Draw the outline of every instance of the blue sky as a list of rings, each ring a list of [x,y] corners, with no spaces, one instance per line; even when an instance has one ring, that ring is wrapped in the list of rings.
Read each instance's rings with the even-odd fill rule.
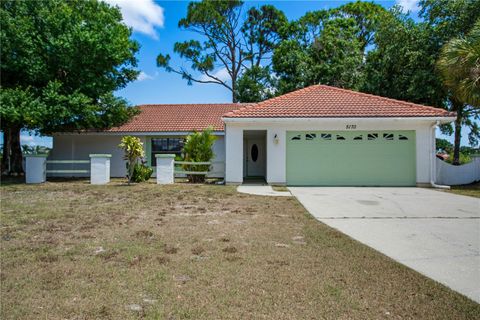
[[[182,65],[182,61],[173,52],[174,42],[194,39],[197,35],[191,32],[180,30],[177,25],[179,20],[185,16],[187,11],[188,1],[129,0],[103,0],[114,5],[118,5],[124,17],[124,22],[134,30],[132,38],[140,43],[141,47],[137,55],[138,61],[138,68],[141,72],[138,79],[116,93],[117,95],[126,98],[132,105],[151,103],[202,103],[231,102],[231,95],[229,91],[221,86],[212,84],[196,84],[190,85],[178,75],[173,73],[168,73],[156,67],[156,58],[159,53],[170,54],[172,65]],[[307,12],[327,8],[336,7],[350,1],[246,1],[245,7],[258,6],[266,4],[272,4],[285,13],[290,20],[299,18]],[[418,9],[416,0],[398,0],[396,1],[374,1],[388,8],[396,4],[402,5],[405,10],[409,10],[415,16]],[[51,137],[40,137],[24,133],[21,138],[23,144],[51,146]],[[468,142],[465,137],[464,143]],[[221,77],[222,72],[218,70]]]

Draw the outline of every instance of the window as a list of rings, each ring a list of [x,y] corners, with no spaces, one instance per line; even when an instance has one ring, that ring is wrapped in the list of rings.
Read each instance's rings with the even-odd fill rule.
[[[344,136],[337,134],[336,136],[336,140],[346,140]]]
[[[306,140],[312,140],[316,138],[316,134],[314,133],[309,133],[307,134],[306,135]]]
[[[327,133],[322,133],[321,135],[321,139],[326,140],[330,140],[332,139],[332,135]]]
[[[180,155],[182,151],[183,147],[184,139],[180,138],[152,138],[151,141],[151,162],[152,166],[156,166],[156,161],[155,154],[171,154]]]
[[[388,141],[394,140],[394,135],[391,133],[385,133],[384,132],[383,137],[385,140],[390,140]]]
[[[363,140],[363,135],[359,135],[357,136],[356,136],[352,139],[355,140]]]
[[[408,137],[405,136],[400,134],[399,136],[399,140],[408,140]]]
[[[292,142],[294,140],[301,140],[301,135],[297,135],[291,138]]]
[[[376,140],[378,137],[378,133],[370,133],[372,134],[368,134],[367,139],[370,140]]]

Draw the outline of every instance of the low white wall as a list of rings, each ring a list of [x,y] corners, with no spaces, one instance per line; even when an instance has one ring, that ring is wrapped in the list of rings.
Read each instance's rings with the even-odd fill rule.
[[[353,125],[357,127],[351,131],[386,130],[414,130],[416,134],[416,183],[421,184],[429,184],[431,179],[431,155],[434,151],[432,132],[431,128],[435,121],[429,120],[386,118],[382,119],[364,118],[353,118],[327,119],[257,119],[248,123],[248,119],[232,122],[226,119],[225,129],[226,171],[226,183],[238,184],[243,182],[243,130],[267,130],[267,170],[266,179],[269,184],[286,184],[286,131],[327,130],[332,131],[336,130],[345,131],[347,125]],[[279,140],[277,144],[273,143],[275,134]]]
[[[436,183],[443,185],[458,185],[469,184],[480,180],[480,157],[474,157],[471,162],[463,165],[457,166],[452,165],[446,162],[436,158]]]

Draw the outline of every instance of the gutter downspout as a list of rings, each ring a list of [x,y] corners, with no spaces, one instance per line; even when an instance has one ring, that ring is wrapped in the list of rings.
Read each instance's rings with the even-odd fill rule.
[[[431,140],[432,152],[430,153],[431,169],[431,176],[430,183],[433,188],[446,189],[450,189],[450,186],[444,185],[439,185],[435,183],[435,181],[434,177],[436,177],[436,164],[435,166],[436,157],[434,156],[435,152],[435,131],[440,122],[437,120],[431,127]]]

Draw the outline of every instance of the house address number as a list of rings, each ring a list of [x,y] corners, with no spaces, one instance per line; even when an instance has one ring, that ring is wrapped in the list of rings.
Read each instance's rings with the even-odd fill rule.
[[[347,124],[346,127],[346,129],[356,129],[357,125],[356,127],[356,124]]]

